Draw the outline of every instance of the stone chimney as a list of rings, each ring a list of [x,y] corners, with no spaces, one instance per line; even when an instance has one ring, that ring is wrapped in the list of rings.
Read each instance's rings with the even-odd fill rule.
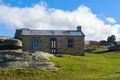
[[[77,31],[81,31],[81,26],[77,26]]]
[[[31,30],[27,28],[21,28],[23,29],[18,29],[16,30],[14,38],[17,39],[21,40],[22,38],[22,32],[25,30]]]

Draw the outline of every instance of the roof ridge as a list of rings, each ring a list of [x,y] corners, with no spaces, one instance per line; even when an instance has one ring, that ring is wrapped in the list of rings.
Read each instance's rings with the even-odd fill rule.
[[[72,30],[24,30],[22,33],[22,35],[42,35],[55,36],[84,36],[83,32],[82,31]]]

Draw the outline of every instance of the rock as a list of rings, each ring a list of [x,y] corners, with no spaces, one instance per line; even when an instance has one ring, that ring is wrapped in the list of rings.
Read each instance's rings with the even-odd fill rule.
[[[59,69],[53,66],[55,65],[51,62],[42,62],[38,63],[33,63],[29,66],[36,69],[47,70],[57,70]]]
[[[108,47],[109,50],[112,51],[120,51],[120,46],[112,46]]]
[[[22,46],[22,42],[20,40],[16,39],[8,39],[4,41],[4,44],[8,45],[12,44],[10,45],[18,46]]]
[[[24,61],[14,61],[12,62],[7,62],[3,64],[4,66],[4,68],[27,68],[29,66],[28,62]]]
[[[1,44],[0,42],[0,50],[9,50],[22,49],[22,42],[20,40],[16,39],[8,39],[4,40]]]
[[[50,54],[39,51],[35,52],[20,52],[12,50],[4,50],[0,51],[0,67],[7,68],[32,68],[44,70],[58,70],[58,68],[56,68],[52,62],[51,63],[49,59],[48,56],[52,56],[54,55],[50,55]]]

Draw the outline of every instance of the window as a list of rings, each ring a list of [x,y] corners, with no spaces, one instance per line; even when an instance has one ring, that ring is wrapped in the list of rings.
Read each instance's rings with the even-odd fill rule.
[[[73,48],[73,39],[68,39],[68,48]]]
[[[34,49],[38,49],[40,46],[40,39],[38,38],[33,38],[33,47]]]

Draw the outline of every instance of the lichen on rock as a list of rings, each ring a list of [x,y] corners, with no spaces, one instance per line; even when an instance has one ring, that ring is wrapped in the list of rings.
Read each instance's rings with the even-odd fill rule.
[[[49,70],[57,70],[59,69],[55,67],[54,64],[55,63],[50,62],[49,58],[47,57],[52,56],[54,55],[47,53],[39,51],[33,52],[20,52],[13,50],[1,50],[0,53],[0,67],[7,68],[32,68],[36,69]]]

